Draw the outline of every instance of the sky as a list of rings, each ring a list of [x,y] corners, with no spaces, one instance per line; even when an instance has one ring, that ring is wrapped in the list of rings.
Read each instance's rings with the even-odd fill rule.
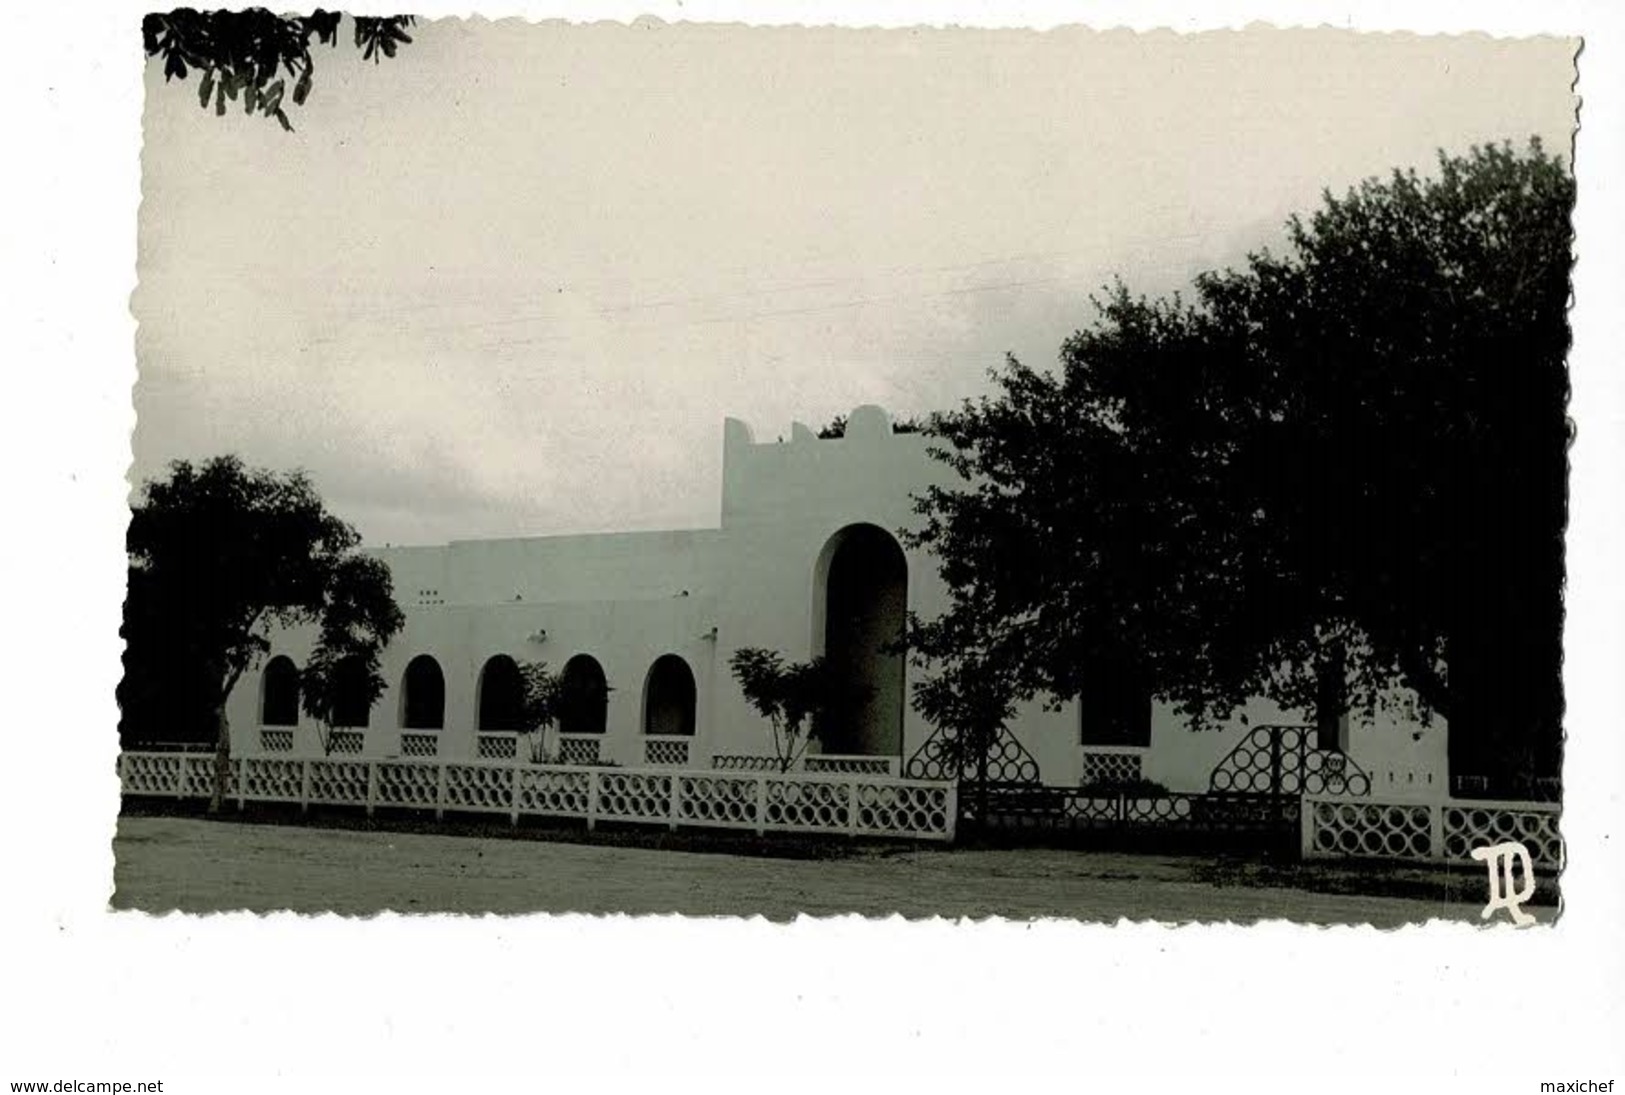
[[[723,417],[742,417],[765,441],[873,402],[901,415],[943,408],[980,393],[1006,354],[1048,366],[1069,333],[1092,322],[1091,296],[1116,278],[1150,296],[1188,288],[1192,276],[1282,244],[1286,218],[1363,179],[1487,141],[1541,139],[1567,159],[1575,118],[1573,40],[1249,29],[1198,34],[637,26],[446,20],[420,24],[395,60],[374,66],[349,49],[318,49],[315,89],[288,134],[267,120],[198,109],[195,78],[166,85],[156,60],[147,70],[135,314],[138,368],[132,483],[161,474],[169,461],[235,452],[254,465],[307,469],[329,506],[375,544],[594,531],[714,526],[718,520]]]

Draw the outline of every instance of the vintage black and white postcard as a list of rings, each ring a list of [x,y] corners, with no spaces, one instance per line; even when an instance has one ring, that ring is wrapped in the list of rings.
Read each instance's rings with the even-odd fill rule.
[[[901,916],[885,937],[953,952],[990,917],[1104,947],[1179,948],[1180,980],[1293,939],[1279,923],[1356,928],[1363,979],[1450,939],[1492,964],[1554,950],[1585,905],[1568,872],[1599,823],[1573,787],[1584,734],[1606,734],[1575,694],[1575,591],[1584,440],[1611,420],[1587,415],[1573,314],[1584,261],[1586,24],[1432,27],[1102,20],[1021,24],[711,17],[679,7],[632,18],[493,19],[424,13],[174,9],[130,14],[118,63],[139,72],[139,208],[133,217],[133,372],[115,678],[99,710],[117,780],[110,905],[121,923],[237,932],[277,912],[276,930],[427,940],[420,960],[441,966],[482,931],[598,948],[604,979],[628,975],[614,945],[753,947],[768,932],[839,930],[804,918]],[[1136,980],[1118,955],[1103,982]]]
[[[1562,602],[1577,39],[1395,36],[1261,27],[1217,34],[543,24],[181,11],[147,17],[134,470],[116,906],[185,910],[930,915],[1389,923],[1479,916],[1489,900],[1518,922],[1555,914],[1561,865]]]

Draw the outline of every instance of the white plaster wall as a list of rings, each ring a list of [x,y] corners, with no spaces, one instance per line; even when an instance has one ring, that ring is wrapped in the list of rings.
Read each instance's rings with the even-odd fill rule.
[[[838,532],[851,524],[871,523],[893,534],[915,522],[910,496],[932,481],[945,481],[946,471],[926,454],[927,440],[916,434],[892,434],[889,418],[879,408],[863,407],[851,412],[845,438],[822,440],[801,424],[794,425],[789,442],[755,443],[748,425],[729,419],[725,431],[720,582],[718,593],[718,689],[714,733],[721,752],[769,752],[770,729],[747,705],[726,670],[727,659],[740,647],[765,647],[800,661],[821,650],[821,606],[816,590],[819,555]],[[947,595],[930,556],[905,549],[908,609],[928,617],[942,612]],[[931,729],[910,707],[903,717],[903,759],[924,742]],[[905,691],[917,672],[911,667],[905,672]]]
[[[364,756],[397,756],[404,699],[401,686],[407,664],[420,653],[435,656],[446,681],[446,709],[439,751],[442,757],[473,757],[477,724],[477,681],[486,660],[504,653],[520,661],[544,661],[557,671],[575,654],[588,653],[598,660],[611,687],[601,756],[625,765],[641,763],[644,688],[649,669],[657,658],[668,653],[680,655],[694,672],[697,689],[696,758],[706,756],[711,704],[715,695],[716,643],[707,637],[715,618],[715,599],[690,593],[689,597],[583,602],[527,601],[477,605],[405,606],[405,626],[383,653],[381,669],[386,685],[366,728]],[[258,753],[260,671],[249,674],[233,693],[229,709],[236,749]],[[311,628],[277,634],[272,654],[285,653],[302,667],[315,638]],[[302,714],[296,749],[313,752],[320,748],[315,725]],[[537,643],[532,637],[545,630],[545,641]]]
[[[851,413],[845,438],[822,440],[798,422],[785,442],[757,443],[745,423],[730,419],[725,426],[721,528],[457,542],[448,545],[378,550],[390,566],[407,625],[382,656],[387,689],[372,713],[365,752],[379,757],[398,753],[404,667],[417,654],[433,654],[446,678],[446,713],[440,756],[473,757],[478,675],[487,658],[499,653],[560,668],[577,652],[597,657],[612,688],[602,755],[623,764],[640,764],[644,688],[649,667],[663,654],[677,653],[691,666],[697,685],[697,732],[691,760],[702,767],[713,753],[771,753],[769,728],[745,703],[726,666],[732,652],[742,647],[765,647],[799,661],[821,650],[822,605],[816,589],[820,554],[842,527],[863,522],[894,533],[917,522],[910,497],[931,483],[953,483],[952,473],[927,455],[928,440],[916,434],[893,434],[884,410],[862,406]],[[1446,784],[1444,725],[1418,726],[1387,713],[1350,727],[1350,756],[1371,776],[1376,797],[1407,798],[1442,794]],[[1305,716],[1256,700],[1218,729],[1195,733],[1168,704],[1156,704],[1142,774],[1175,790],[1203,791],[1212,768],[1257,724],[1304,724]],[[1075,786],[1082,774],[1079,704],[1071,700],[1052,712],[1037,701],[1022,707],[1011,729],[1038,762],[1045,783]],[[906,549],[909,610],[929,619],[949,604],[933,557]],[[228,707],[237,748],[257,752],[260,674],[254,671],[239,684]],[[286,653],[302,666],[314,636],[308,627],[275,635],[273,653]],[[909,707],[904,716],[903,760],[921,746],[933,729]],[[316,728],[303,719],[296,749],[317,750]],[[909,666],[905,687],[919,674]]]

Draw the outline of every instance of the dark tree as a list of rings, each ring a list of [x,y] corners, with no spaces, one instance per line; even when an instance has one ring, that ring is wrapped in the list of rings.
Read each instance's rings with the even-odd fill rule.
[[[913,625],[911,642],[928,655],[986,644],[1011,666],[1021,695],[1074,696],[1097,674],[1132,674],[1204,723],[1261,694],[1302,710],[1326,704],[1330,667],[1342,666],[1347,706],[1367,710],[1402,685],[1451,721],[1451,769],[1506,793],[1558,772],[1561,749],[1562,535],[1566,519],[1567,325],[1573,180],[1562,163],[1533,142],[1523,154],[1502,145],[1442,159],[1434,178],[1407,172],[1368,182],[1291,225],[1287,255],[1252,255],[1244,269],[1198,278],[1195,300],[1144,301],[1117,287],[1098,306],[1098,322],[1066,341],[1058,373],[1040,373],[1012,360],[994,377],[998,393],[936,420],[942,458],[966,479],[959,489],[929,491],[918,504],[925,523],[910,539],[936,552],[955,601],[943,619]]]
[[[178,9],[166,14],[148,14],[142,22],[145,56],[161,58],[166,80],[185,80],[192,69],[199,73],[199,105],[207,109],[212,102],[217,115],[225,114],[228,100],[242,103],[245,113],[276,119],[286,131],[293,128],[284,106],[284,99],[301,106],[312,90],[315,68],[311,42],[336,47],[342,15],[319,10],[308,16],[278,15],[260,7],[239,12]],[[415,23],[415,16],[352,17],[354,43],[370,61],[395,56],[399,45],[412,42],[405,29]]]
[[[303,473],[283,475],[246,467],[235,457],[225,455],[196,466],[183,460],[171,465],[169,478],[147,482],[133,512],[127,540],[130,588],[125,617],[125,678],[119,690],[127,724],[150,725],[163,714],[143,706],[163,697],[179,705],[172,714],[191,730],[207,719],[217,747],[216,784],[211,809],[218,809],[229,767],[230,743],[226,704],[236,683],[268,651],[271,628],[316,623],[320,637],[300,680],[305,711],[328,723],[345,695],[358,687],[368,707],[383,689],[378,654],[404,621],[393,599],[389,570],[380,560],[357,553],[358,534],[329,513]]]

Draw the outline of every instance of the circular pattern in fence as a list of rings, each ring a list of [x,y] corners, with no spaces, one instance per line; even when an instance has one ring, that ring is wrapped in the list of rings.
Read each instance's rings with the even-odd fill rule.
[[[442,805],[447,808],[469,810],[511,810],[513,803],[513,769],[506,766],[458,765],[447,764],[443,767],[445,793]]]
[[[1453,860],[1468,860],[1474,848],[1514,841],[1522,844],[1528,851],[1534,865],[1553,870],[1561,869],[1564,861],[1563,842],[1557,826],[1558,811],[1494,805],[1473,806],[1451,805],[1444,810],[1445,854]]]
[[[947,794],[943,788],[869,785],[859,785],[857,803],[857,829],[894,835],[927,835],[945,832],[947,823]]]
[[[833,783],[803,783],[771,779],[766,785],[766,819],[769,824],[789,827],[828,830],[846,829],[848,823],[848,785]]]
[[[386,805],[435,807],[438,793],[438,769],[433,765],[383,763],[376,766],[376,802]]]
[[[303,775],[303,761],[262,758],[245,758],[241,770],[242,794],[245,799],[280,801],[298,801],[302,795]]]
[[[564,772],[524,768],[519,771],[519,797],[521,812],[582,817],[587,813],[590,774],[583,772]]]
[[[903,769],[908,778],[935,781],[974,781],[980,778],[980,763],[968,748],[961,748],[959,732],[939,727],[909,760]],[[988,750],[986,770],[988,782],[999,784],[1038,783],[1041,773],[1035,759],[1008,730],[1003,728]]]
[[[1192,800],[1187,796],[1177,795],[1157,796],[1159,797],[1135,798],[1125,800],[1124,811],[1126,819],[1131,822],[1156,825],[1177,824],[1187,822],[1192,815]]]
[[[180,755],[135,755],[127,754],[121,758],[121,780],[124,794],[179,794],[183,771]]]
[[[688,777],[681,780],[679,806],[679,816],[684,819],[717,823],[754,823],[756,819],[756,781],[721,778]]]
[[[650,776],[628,773],[600,773],[598,812],[600,816],[632,819],[667,818],[671,791],[671,776]]]
[[[1321,853],[1377,858],[1428,858],[1432,855],[1430,814],[1427,806],[1415,806],[1317,802],[1312,804],[1312,846]]]
[[[892,758],[881,756],[870,757],[856,756],[831,756],[809,755],[802,762],[803,769],[810,773],[850,774],[887,776],[891,774]]]
[[[711,765],[714,770],[724,771],[771,772],[778,771],[780,766],[778,760],[772,756],[726,754],[712,756]]]
[[[309,801],[336,804],[364,804],[367,799],[368,780],[366,764],[361,762],[313,761],[309,763]]]
[[[1221,793],[1295,795],[1346,794],[1363,797],[1370,793],[1370,777],[1342,752],[1311,748],[1311,734],[1308,728],[1296,726],[1260,726],[1252,729],[1212,770],[1209,781],[1210,790]]]

